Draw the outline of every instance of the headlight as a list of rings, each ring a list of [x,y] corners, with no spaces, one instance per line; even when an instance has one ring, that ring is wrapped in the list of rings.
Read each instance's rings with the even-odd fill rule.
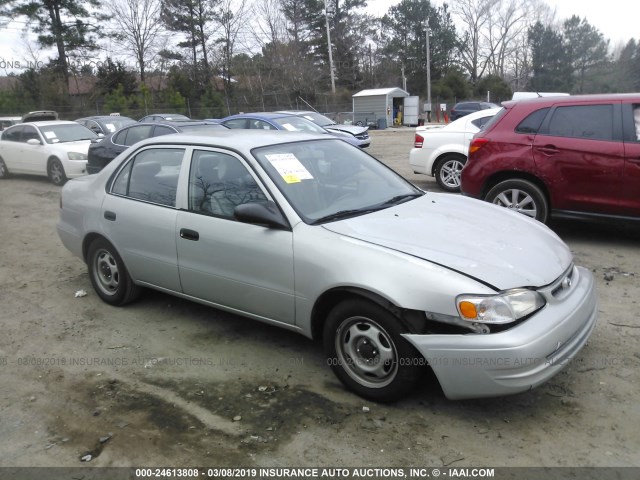
[[[494,324],[503,324],[512,322],[529,315],[542,308],[545,304],[544,298],[538,293],[532,290],[520,289],[503,292],[502,294],[488,296],[464,294],[460,295],[456,298],[456,303],[459,314],[462,319],[467,321]]]
[[[87,154],[82,153],[78,152],[68,152],[68,156],[69,160],[87,160]]]

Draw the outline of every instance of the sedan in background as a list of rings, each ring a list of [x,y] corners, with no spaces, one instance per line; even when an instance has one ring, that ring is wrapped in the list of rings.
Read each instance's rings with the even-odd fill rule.
[[[77,119],[75,121],[83,125],[91,130],[98,135],[106,136],[125,126],[136,122],[136,121],[126,116],[112,115],[107,115],[105,116],[94,116]]]
[[[19,123],[21,123],[21,117],[9,116],[5,117],[0,117],[0,131],[1,131],[10,126],[15,125]]]
[[[474,135],[492,118],[499,112],[501,108],[494,108],[472,113],[442,127],[438,126],[418,126],[416,130],[414,146],[409,155],[409,163],[415,173],[433,176],[440,188],[448,192],[458,192],[460,188],[460,177],[462,169],[467,160],[469,144]]]
[[[341,132],[353,136],[357,141],[354,145],[364,148],[368,147],[371,141],[368,131],[369,127],[354,125],[347,125],[339,124],[327,117],[314,111],[292,110],[290,111],[282,111],[279,113],[285,113],[299,116],[303,118],[307,119],[324,128],[330,132]]]
[[[498,108],[499,105],[492,103],[486,102],[469,101],[465,102],[460,102],[455,104],[452,108],[450,112],[450,120],[454,121],[468,114],[482,110],[494,108]]]
[[[360,141],[351,134],[334,130],[328,130],[318,125],[312,121],[301,116],[278,112],[264,112],[258,113],[239,114],[230,116],[217,121],[232,129],[284,130],[287,131],[297,131],[315,133],[335,136],[355,146],[359,146]]]
[[[86,175],[87,154],[91,140],[97,138],[96,134],[78,123],[69,121],[42,121],[15,125],[4,130],[0,138],[0,178],[6,178],[10,173],[39,175],[46,176],[56,185],[62,185],[70,178]]]
[[[88,265],[88,276],[97,295],[109,305],[123,305],[136,299],[143,286],[297,332],[323,343],[327,363],[348,389],[374,401],[392,401],[407,395],[420,380],[426,368],[432,368],[446,396],[452,399],[493,396],[527,391],[551,378],[572,360],[586,343],[597,321],[597,296],[591,270],[575,266],[570,249],[546,226],[513,212],[463,196],[424,192],[362,150],[330,136],[287,131],[235,131],[193,135],[179,134],[142,141],[123,153],[100,173],[73,180],[62,191],[57,231],[65,247]],[[215,321],[247,322],[237,317],[222,317]]]
[[[168,122],[141,123],[135,122],[100,140],[95,141],[89,148],[88,156],[87,173],[92,174],[98,173],[107,164],[130,146],[144,139],[181,132],[185,132],[201,130],[215,130],[226,129],[225,126],[215,123],[204,121],[188,121],[176,123]]]

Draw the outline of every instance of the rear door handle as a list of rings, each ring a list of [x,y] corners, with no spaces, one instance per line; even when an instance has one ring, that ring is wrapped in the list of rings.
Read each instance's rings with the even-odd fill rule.
[[[180,237],[184,239],[194,241],[198,241],[199,239],[199,233],[196,231],[188,229],[180,229]]]
[[[116,219],[116,213],[111,211],[105,211],[104,214],[104,218],[107,220],[111,221],[115,221]]]

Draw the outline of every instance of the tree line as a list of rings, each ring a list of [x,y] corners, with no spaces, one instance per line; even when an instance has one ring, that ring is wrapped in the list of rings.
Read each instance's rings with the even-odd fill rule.
[[[27,45],[38,66],[21,72],[11,90],[0,93],[0,111],[69,104],[69,85],[84,75],[98,78],[85,106],[88,110],[141,111],[160,107],[199,112],[196,116],[219,116],[241,110],[312,106],[327,111],[350,109],[352,93],[367,88],[403,86],[412,94],[426,97],[427,53],[426,47],[428,34],[432,98],[447,102],[489,96],[492,101],[506,100],[516,90],[555,91],[578,93],[638,91],[640,80],[640,44],[631,38],[626,45],[613,48],[603,34],[578,15],[560,20],[543,0],[452,0],[439,6],[428,0],[402,0],[379,17],[366,13],[366,0],[108,0],[0,0],[0,28],[11,19],[37,35],[36,45]],[[330,37],[336,92],[331,92],[328,32]],[[36,48],[47,48],[53,55],[43,64]]]

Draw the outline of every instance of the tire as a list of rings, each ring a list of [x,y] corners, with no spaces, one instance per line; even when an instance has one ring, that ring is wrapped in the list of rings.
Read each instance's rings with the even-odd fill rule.
[[[9,177],[10,174],[8,169],[2,158],[0,158],[0,179],[4,179]]]
[[[450,154],[438,160],[434,169],[434,176],[439,187],[443,190],[449,192],[460,192],[460,178],[462,169],[467,160],[463,155]]]
[[[328,363],[337,377],[346,387],[364,398],[381,402],[390,402],[400,399],[413,389],[423,370],[421,365],[426,363],[410,344],[400,335],[407,332],[396,317],[384,308],[363,299],[350,299],[339,303],[328,315],[324,328],[323,341]]]
[[[549,208],[547,199],[541,189],[530,181],[519,179],[513,179],[501,182],[492,188],[485,197],[485,200],[500,206],[513,210],[544,223],[548,220]]]
[[[87,258],[88,262],[89,276],[94,289],[101,299],[107,303],[116,306],[120,306],[129,303],[139,296],[140,288],[133,283],[121,258],[111,243],[101,237],[92,242],[89,248]]]
[[[47,173],[48,177],[53,184],[57,186],[61,186],[66,183],[67,179],[63,166],[59,159],[53,157],[48,163],[47,169]]]

